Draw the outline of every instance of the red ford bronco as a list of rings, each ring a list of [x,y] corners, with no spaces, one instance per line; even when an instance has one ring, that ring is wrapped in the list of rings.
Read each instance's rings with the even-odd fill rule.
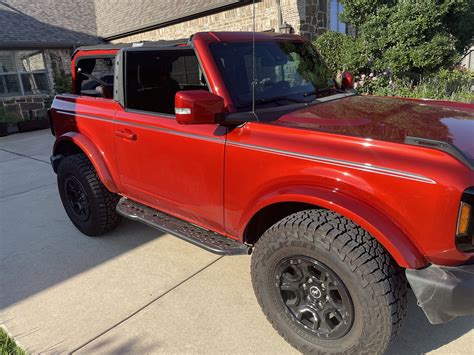
[[[50,110],[51,126],[56,139],[51,159],[64,207],[73,224],[86,235],[97,236],[116,228],[122,216],[138,220],[213,252],[225,255],[252,254],[251,272],[254,291],[265,314],[277,331],[291,344],[302,352],[331,353],[383,353],[397,334],[406,312],[407,290],[410,286],[431,323],[442,323],[460,315],[474,314],[474,105],[457,103],[362,96],[353,93],[349,76],[338,86],[310,43],[297,36],[265,33],[207,33],[197,33],[188,40],[83,47],[75,51],[72,62],[73,94],[57,95]]]

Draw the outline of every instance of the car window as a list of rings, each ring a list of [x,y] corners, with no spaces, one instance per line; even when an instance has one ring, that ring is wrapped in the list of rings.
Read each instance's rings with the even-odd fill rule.
[[[269,103],[276,105],[290,104],[296,102],[304,102],[314,99],[312,92],[325,90],[334,86],[333,76],[312,46],[304,41],[283,41],[257,42],[254,49],[251,42],[212,43],[210,48],[222,77],[225,82],[234,103],[238,109],[248,109],[252,102],[254,87],[256,104],[265,105]],[[253,59],[255,51],[255,68],[253,68]],[[329,89],[327,93],[334,93]]]
[[[179,49],[175,50],[147,50],[125,51],[125,104],[127,108],[145,111],[174,115],[174,104],[175,96],[178,91],[189,90],[208,90],[203,74],[194,51],[190,49]]]
[[[111,99],[113,97],[114,71],[114,57],[109,58],[87,58],[79,59],[76,68],[77,75],[76,84],[76,91],[81,95],[107,98]]]

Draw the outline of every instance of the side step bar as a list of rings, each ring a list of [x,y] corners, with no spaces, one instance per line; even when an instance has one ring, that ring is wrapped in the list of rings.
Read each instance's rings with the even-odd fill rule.
[[[116,209],[119,214],[127,218],[140,221],[150,226],[158,229],[162,231],[173,235],[213,253],[223,255],[248,255],[250,252],[250,247],[235,240],[226,237],[222,235],[202,228],[139,203],[123,197],[117,205]]]

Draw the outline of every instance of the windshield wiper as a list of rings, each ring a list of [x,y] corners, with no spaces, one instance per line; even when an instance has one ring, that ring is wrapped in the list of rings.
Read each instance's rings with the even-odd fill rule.
[[[296,103],[306,103],[309,101],[305,100],[299,99],[286,96],[277,96],[275,97],[267,98],[263,98],[255,100],[255,104],[262,104],[273,103],[281,101],[290,101]],[[251,106],[253,102],[249,102],[238,105],[237,108],[241,108]]]
[[[304,97],[313,96],[323,93],[335,92],[338,93],[347,93],[347,91],[335,88],[331,88],[330,87],[326,88],[320,88],[303,94]]]

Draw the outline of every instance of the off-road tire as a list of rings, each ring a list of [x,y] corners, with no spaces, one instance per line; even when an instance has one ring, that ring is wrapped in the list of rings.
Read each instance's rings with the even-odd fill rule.
[[[121,216],[116,211],[116,207],[120,197],[107,189],[100,180],[94,167],[90,161],[83,153],[73,155],[64,157],[59,164],[57,178],[58,187],[62,203],[72,223],[83,233],[89,236],[98,236],[112,230],[117,227],[121,220]],[[67,194],[65,190],[65,182],[74,177],[80,183],[87,198],[89,213],[85,220],[80,220],[68,201]]]
[[[290,215],[269,228],[257,242],[252,256],[251,271],[253,288],[259,303],[268,320],[283,338],[302,353],[330,354],[383,354],[400,330],[406,311],[407,282],[402,269],[395,263],[388,253],[372,236],[359,226],[339,214],[326,210],[307,210]],[[328,340],[310,334],[295,323],[296,318],[288,311],[277,288],[274,272],[276,265],[284,259],[296,255],[313,258],[329,267],[344,283],[352,299],[354,316],[352,326],[348,332],[338,339]]]

